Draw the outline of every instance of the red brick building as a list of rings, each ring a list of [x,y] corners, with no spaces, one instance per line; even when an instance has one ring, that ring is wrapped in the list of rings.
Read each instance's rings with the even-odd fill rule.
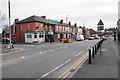
[[[37,27],[38,27],[42,30],[45,31],[45,23],[46,21],[45,16],[39,17],[34,15],[32,16],[31,16],[27,18],[20,21],[18,20],[20,19],[15,19],[15,23],[12,27],[11,25],[11,34],[15,36],[11,36],[13,37],[11,38],[17,42],[25,42],[25,36],[24,32],[27,31],[31,31],[35,29]]]

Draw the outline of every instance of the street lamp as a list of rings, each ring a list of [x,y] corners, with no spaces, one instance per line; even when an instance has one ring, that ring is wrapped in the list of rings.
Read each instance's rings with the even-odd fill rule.
[[[100,55],[101,53],[101,41],[102,35],[101,34],[101,30],[104,30],[104,25],[101,19],[100,20],[97,25],[97,30],[100,31]]]

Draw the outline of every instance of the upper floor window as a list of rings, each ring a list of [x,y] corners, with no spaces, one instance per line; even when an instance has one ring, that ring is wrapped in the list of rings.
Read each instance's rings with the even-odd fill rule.
[[[58,31],[58,26],[56,26],[56,31]]]
[[[63,33],[65,31],[65,27],[63,27]]]
[[[20,25],[21,31],[23,26],[22,25],[21,26]]]
[[[30,30],[30,24],[28,24],[28,30]]]

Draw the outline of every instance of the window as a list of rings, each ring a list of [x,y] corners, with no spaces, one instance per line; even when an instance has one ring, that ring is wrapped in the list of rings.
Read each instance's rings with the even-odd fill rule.
[[[28,30],[30,30],[30,24],[28,24]]]
[[[65,28],[66,27],[63,27],[63,33]]]
[[[58,34],[58,38],[60,38],[60,34]]]
[[[37,35],[34,35],[34,38],[37,38]]]
[[[40,32],[39,37],[40,39],[42,37]]]
[[[27,35],[27,38],[32,38],[32,36],[31,35]]]
[[[34,36],[34,38],[37,38],[37,33],[35,33]]]
[[[14,22],[13,27],[13,34],[16,34],[16,24]]]
[[[44,34],[42,33],[40,33],[39,36],[39,38],[44,38]]]
[[[21,26],[20,25],[21,31],[23,26],[22,25]]]
[[[58,31],[58,26],[56,26],[56,31]]]

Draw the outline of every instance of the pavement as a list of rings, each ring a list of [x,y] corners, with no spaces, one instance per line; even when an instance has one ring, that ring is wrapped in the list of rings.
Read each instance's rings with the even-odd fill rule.
[[[113,40],[112,38],[109,42],[109,40],[104,41],[102,45],[102,53],[100,56],[99,51],[97,53],[97,55],[96,53],[94,60],[92,57],[92,64],[88,64],[88,60],[86,60],[86,62],[81,66],[83,67],[79,69],[74,75],[71,79],[72,80],[105,80],[103,79],[108,80],[119,80],[118,77],[119,76],[120,79],[120,75],[118,75],[118,66],[119,64],[118,63],[120,62],[120,58],[119,58],[118,54],[120,47],[120,43],[117,43],[119,42]]]
[[[21,48],[16,47],[11,49],[6,47],[4,46],[6,45],[2,45],[1,49],[2,49],[0,53],[1,54],[3,55],[13,53],[19,51],[21,51],[23,49]]]

